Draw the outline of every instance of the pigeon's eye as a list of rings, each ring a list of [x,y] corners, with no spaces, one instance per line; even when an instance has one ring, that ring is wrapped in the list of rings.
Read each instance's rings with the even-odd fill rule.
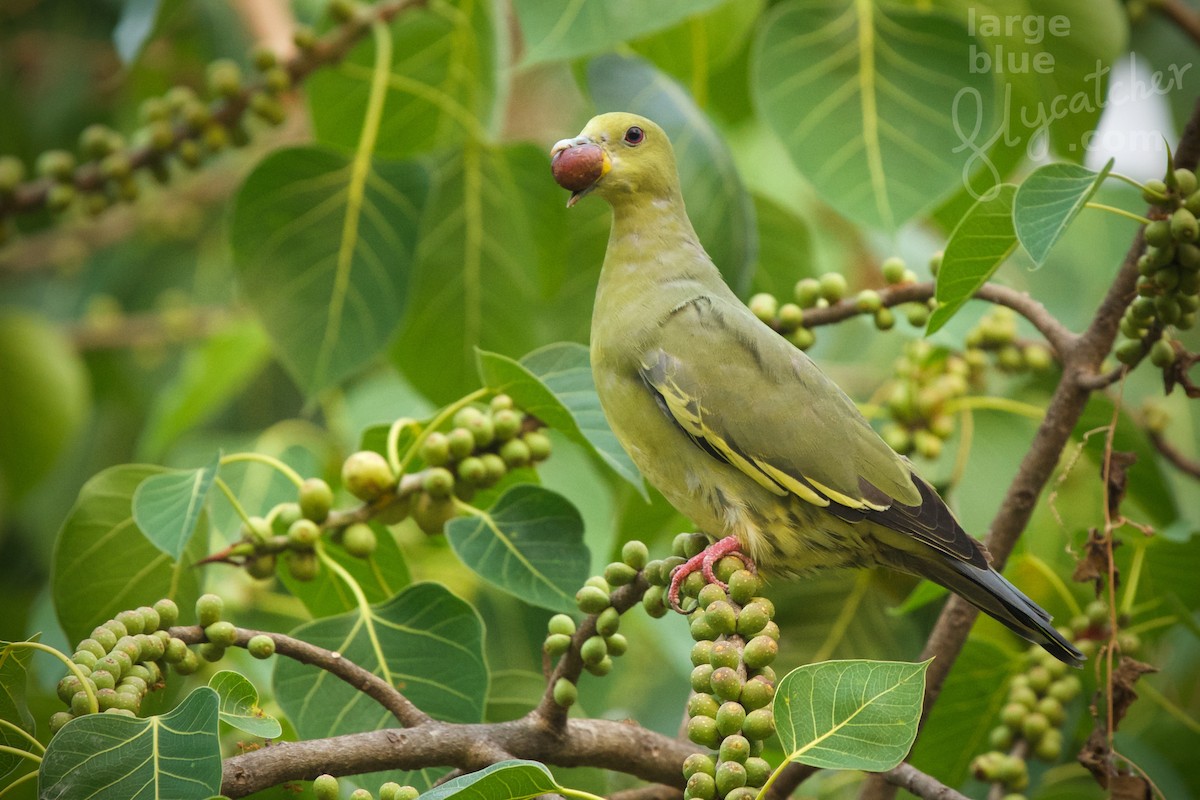
[[[623,140],[627,145],[636,146],[643,142],[645,138],[644,130],[636,125],[627,129],[624,135]]]

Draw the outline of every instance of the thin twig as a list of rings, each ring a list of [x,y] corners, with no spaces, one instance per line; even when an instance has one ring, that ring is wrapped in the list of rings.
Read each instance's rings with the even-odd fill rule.
[[[405,727],[422,726],[432,719],[413,704],[393,686],[376,675],[337,653],[280,633],[237,628],[235,645],[244,648],[252,636],[259,635],[269,636],[275,643],[275,653],[324,670],[375,700],[386,709]],[[207,641],[204,630],[200,625],[171,627],[168,631],[172,637],[181,639],[190,645]]]
[[[1055,318],[1042,304],[1027,294],[998,284],[987,283],[975,293],[974,298],[1010,308],[1027,319],[1046,339],[1055,352],[1059,353],[1071,347],[1077,336]],[[861,314],[852,297],[821,308],[806,309],[802,314],[805,327],[814,327],[837,323]],[[926,303],[934,296],[935,287],[932,282],[901,285],[878,290],[883,307],[891,307],[911,302]]]

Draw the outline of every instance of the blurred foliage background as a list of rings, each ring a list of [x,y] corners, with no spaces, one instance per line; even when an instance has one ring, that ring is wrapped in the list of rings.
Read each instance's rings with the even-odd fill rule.
[[[322,67],[283,97],[280,126],[248,118],[244,146],[212,155],[194,172],[172,162],[163,184],[138,176],[138,197],[91,216],[78,202],[57,216],[41,210],[8,224],[0,264],[0,639],[41,635],[66,649],[49,590],[58,531],[84,481],[110,465],[137,462],[196,468],[218,450],[264,452],[331,481],[367,426],[425,413],[476,388],[475,347],[517,357],[547,342],[586,341],[591,301],[607,235],[607,210],[595,201],[568,211],[548,172],[547,148],[601,110],[630,109],[655,118],[673,135],[691,218],[710,253],[741,297],[770,291],[786,302],[797,279],[839,271],[854,289],[883,286],[879,263],[898,255],[925,281],[929,259],[973,200],[962,175],[979,191],[1000,178],[1013,181],[1046,158],[1081,161],[1106,104],[1104,90],[1132,62],[1167,77],[1194,62],[1198,47],[1164,14],[1132,1],[853,3],[830,0],[661,0],[655,3],[432,0],[393,18],[387,84],[373,125],[371,87],[381,44],[367,34],[337,66]],[[1044,496],[1006,574],[1063,621],[1093,598],[1069,577],[1087,530],[1103,523],[1099,428],[1121,403],[1117,448],[1137,452],[1124,514],[1156,532],[1121,531],[1122,607],[1143,644],[1138,657],[1160,667],[1118,734],[1118,748],[1148,771],[1167,797],[1200,796],[1195,746],[1200,728],[1200,552],[1193,538],[1200,516],[1200,486],[1166,462],[1142,429],[1149,412],[1166,439],[1192,459],[1200,448],[1199,417],[1179,391],[1164,398],[1159,373],[1147,366],[1091,405],[1049,495]],[[205,94],[207,64],[227,57],[254,76],[248,48],[259,42],[289,57],[296,23],[329,28],[323,2],[10,1],[0,6],[0,150],[31,167],[46,149],[76,150],[81,131],[100,122],[137,141],[145,101],[183,85]],[[915,659],[938,607],[906,577],[863,572],[770,586],[785,637],[781,668],[830,657]],[[988,619],[981,620],[914,754],[914,764],[977,794],[967,770],[1003,700],[1003,679],[1023,669],[1017,640]],[[444,546],[407,523],[392,529],[413,579],[438,579],[482,610],[496,718],[530,699],[546,615],[483,586]],[[983,401],[960,419],[938,458],[918,460],[971,531],[984,534],[1038,422]],[[635,536],[659,547],[688,525],[656,496],[648,503],[584,448],[559,436],[539,479],[580,508],[596,569]],[[1076,331],[1087,323],[1136,232],[1136,224],[1092,210],[1080,217],[1039,270],[1018,251],[997,278],[1032,295]],[[670,619],[634,642],[626,663],[604,682],[584,677],[582,708],[673,733],[686,695],[688,632]],[[865,409],[878,411],[896,360],[923,329],[903,322],[883,333],[861,317],[820,331],[810,353]],[[233,569],[209,568],[193,575],[244,608],[246,623],[287,630],[308,615],[284,590],[251,583]],[[1162,94],[1162,117],[1125,110],[1155,166],[1122,166],[1139,178],[1158,176],[1198,93],[1187,71]],[[1061,764],[1036,766],[1030,797],[1102,797],[1068,747]],[[992,370],[979,394],[1044,408],[1057,375]],[[284,495],[282,481],[236,466],[230,478],[247,507],[266,509]],[[876,106],[865,108],[855,14],[874,19]],[[1008,15],[1069,20],[1064,34],[971,27]],[[985,307],[973,302],[932,341],[957,350]],[[57,670],[44,663],[33,705],[43,718],[55,709]],[[1143,214],[1137,190],[1110,181],[1096,200]],[[214,546],[237,533],[233,513],[218,501],[210,511]],[[806,783],[805,794],[840,797],[854,790],[844,775]],[[1092,727],[1085,707],[1077,703],[1065,730],[1077,746]],[[1071,110],[1041,130],[1035,111],[1065,97]],[[1037,53],[1050,57],[1050,72],[1019,68]],[[336,288],[342,264],[353,264],[348,287]],[[95,566],[120,572],[119,553]],[[348,235],[347,208],[361,214]]]

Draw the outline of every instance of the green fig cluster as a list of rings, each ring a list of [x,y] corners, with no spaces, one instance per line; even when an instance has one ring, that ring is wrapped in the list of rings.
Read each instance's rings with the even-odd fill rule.
[[[805,350],[815,344],[815,332],[804,324],[804,312],[809,309],[824,308],[843,302],[853,305],[858,313],[871,315],[877,328],[881,330],[888,330],[895,326],[896,309],[885,305],[883,296],[875,289],[865,289],[851,296],[846,278],[839,273],[829,272],[819,276],[800,279],[794,286],[792,301],[781,304],[772,293],[757,293],[748,300],[748,307],[762,321],[784,336],[797,347]],[[884,261],[881,268],[885,281],[890,288],[917,282],[917,277],[900,258],[892,257]],[[899,307],[912,326],[923,327],[926,323],[934,301],[906,303]]]
[[[1019,339],[1016,313],[1005,306],[995,306],[984,315],[978,324],[967,333],[964,343],[966,347],[964,356],[973,367],[981,367],[987,364],[989,355],[994,365],[1002,372],[1013,374],[1025,372],[1046,372],[1055,364],[1049,348],[1040,343],[1024,343]]]
[[[278,504],[264,517],[250,516],[241,525],[240,538],[234,549],[242,558],[241,564],[250,576],[256,579],[267,579],[275,576],[281,559],[292,576],[301,581],[313,580],[320,572],[320,563],[316,551],[317,544],[325,531],[323,524],[329,516],[333,502],[333,491],[327,482],[319,478],[310,478],[302,482],[297,494],[297,500]],[[373,533],[369,550],[374,550]]]
[[[353,800],[416,800],[420,793],[415,787],[408,785],[402,785],[390,781],[382,784],[377,793],[373,793],[369,790],[361,787],[356,789],[348,796]],[[312,784],[313,795],[318,800],[340,800],[342,796],[338,779],[330,774],[322,774],[315,779]]]
[[[1108,605],[1100,600],[1094,600],[1086,606],[1082,613],[1073,617],[1069,624],[1071,638],[1082,653],[1089,658],[1095,655],[1100,645],[1112,639],[1112,622]],[[1136,633],[1122,629],[1129,621],[1126,615],[1122,614],[1117,617],[1117,630],[1116,643],[1121,655],[1135,656],[1140,652],[1142,645],[1141,639]]]
[[[1164,180],[1147,181],[1142,194],[1152,207],[1151,220],[1144,228],[1145,251],[1138,258],[1137,297],[1127,308],[1120,324],[1121,338],[1114,347],[1114,354],[1123,364],[1135,365],[1148,352],[1151,363],[1164,370],[1175,362],[1176,351],[1170,329],[1187,330],[1195,326],[1200,308],[1200,223],[1196,220],[1200,211],[1200,194],[1195,173],[1190,169],[1168,169]],[[1158,333],[1151,341],[1147,341],[1153,331]]]
[[[429,535],[441,533],[446,522],[456,516],[455,499],[468,502],[477,491],[495,486],[512,470],[534,466],[551,456],[551,440],[541,429],[541,423],[515,407],[511,397],[501,394],[493,397],[487,406],[467,406],[455,413],[449,429],[428,432],[419,446],[419,454],[426,466],[420,490],[395,506],[388,521],[391,525],[410,514],[422,531]]]
[[[769,763],[761,757],[765,741],[775,734],[772,704],[777,678],[771,665],[778,654],[779,631],[771,601],[760,595],[762,580],[735,557],[726,557],[716,564],[714,573],[728,588],[706,581],[700,572],[689,575],[682,585],[683,602],[690,604],[689,625],[694,644],[690,655],[693,668],[690,679],[693,692],[688,702],[687,738],[715,752],[690,756],[684,764],[685,796],[688,800],[752,800],[772,773]],[[662,562],[668,581],[674,560],[691,557],[707,543],[703,536],[683,534],[676,538],[673,558]]]
[[[882,390],[886,409],[890,419],[881,430],[881,436],[894,450],[904,455],[916,454],[929,459],[937,459],[942,452],[945,440],[954,433],[956,426],[951,404],[966,395],[973,384],[978,384],[982,378],[982,368],[973,366],[963,355],[932,345],[928,340],[919,339],[907,342],[904,352],[894,363],[894,376]]]
[[[162,688],[167,664],[178,664],[183,651],[196,657],[183,641],[171,636],[167,629],[178,621],[179,609],[171,599],[162,599],[150,606],[124,611],[95,628],[90,636],[80,641],[72,658],[82,679],[73,671],[58,682],[57,691],[59,698],[70,709],[53,714],[49,724],[54,734],[73,718],[86,714],[99,712],[136,716],[146,695],[151,691]]]

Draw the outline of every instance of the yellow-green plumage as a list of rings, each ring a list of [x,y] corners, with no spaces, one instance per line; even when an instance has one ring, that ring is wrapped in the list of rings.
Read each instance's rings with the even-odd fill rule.
[[[595,193],[612,205],[613,223],[597,294],[591,332],[592,367],[601,403],[614,433],[648,480],[704,533],[716,538],[731,536],[768,573],[793,576],[824,567],[883,565],[928,577],[956,591],[1022,635],[1070,663],[1082,657],[1051,628],[1048,615],[991,569],[978,544],[962,530],[942,501],[873,431],[850,400],[802,353],[761,322],[732,293],[701,246],[686,214],[669,139],[655,123],[632,114],[616,113],[594,117],[577,138],[556,144],[555,155],[577,147],[598,147],[605,161],[595,182],[571,197]]]

